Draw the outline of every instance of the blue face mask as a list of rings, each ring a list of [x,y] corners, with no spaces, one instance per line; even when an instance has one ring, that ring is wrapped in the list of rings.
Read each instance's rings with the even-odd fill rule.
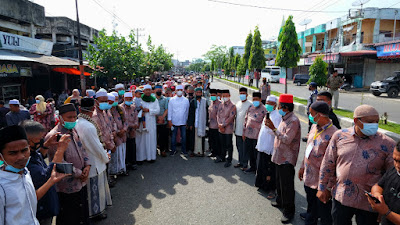
[[[284,116],[288,113],[286,112],[285,112],[281,109],[278,111],[281,116]]]
[[[39,104],[40,102],[40,100],[36,100],[36,103]]]
[[[253,104],[255,107],[259,107],[260,105],[260,101],[254,101]]]
[[[239,96],[241,101],[242,101],[246,100],[247,96],[244,94],[240,94],[240,96]]]
[[[363,127],[364,127],[361,131],[364,135],[369,136],[375,135],[377,133],[379,125],[378,123],[363,123]],[[360,122],[362,123],[361,120]]]
[[[64,126],[63,124],[64,128],[65,128],[69,130],[73,129],[76,125],[76,121],[74,122],[65,122],[64,120]]]
[[[112,105],[112,107],[116,107],[118,104],[118,102],[114,102]]]
[[[101,102],[103,103],[99,103],[99,106],[100,110],[107,110],[109,106],[108,102]]]
[[[312,116],[310,112],[309,117],[309,121],[313,124],[317,124],[317,122],[313,119],[316,118]]]
[[[125,91],[123,90],[119,90],[118,93],[120,96],[121,96],[125,94]]]
[[[272,112],[274,110],[274,106],[272,105],[266,104],[268,105],[265,105],[266,108],[268,112]]]
[[[20,169],[14,167],[10,165],[5,161],[0,161],[0,165],[1,167],[4,163],[6,165],[5,170],[11,172],[18,173],[24,170],[25,167],[29,164],[31,156],[30,158],[29,156],[27,163],[26,163],[24,168]],[[5,158],[2,155],[3,159]]]
[[[216,99],[221,100],[221,97],[219,96],[216,97],[218,98]]]
[[[216,101],[217,99],[217,97],[215,96],[210,96],[211,101]]]
[[[134,103],[131,101],[125,101],[125,104],[128,106],[132,105]]]

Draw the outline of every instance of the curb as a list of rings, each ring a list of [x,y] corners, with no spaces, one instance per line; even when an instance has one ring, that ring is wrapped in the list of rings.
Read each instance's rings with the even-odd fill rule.
[[[217,78],[214,77],[215,81],[223,83],[231,87],[238,89],[242,87],[246,87],[248,89],[249,95],[257,91],[253,89],[246,86],[241,85],[228,81]],[[352,119],[345,117],[344,117],[337,115],[338,119],[340,123],[341,127],[345,128],[354,126],[354,123]],[[306,106],[302,104],[294,102],[294,111],[299,114],[307,117],[307,113]],[[400,141],[400,135],[396,133],[379,128],[379,130],[378,131],[393,139],[396,142]]]

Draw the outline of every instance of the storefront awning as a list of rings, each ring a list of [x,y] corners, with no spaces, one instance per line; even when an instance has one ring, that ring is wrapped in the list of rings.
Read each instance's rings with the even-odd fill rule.
[[[52,69],[52,71],[57,72],[69,74],[74,75],[79,75],[81,74],[80,71],[74,68],[56,68]],[[90,76],[91,74],[92,73],[84,72],[85,77],[86,76]]]
[[[49,56],[30,53],[7,50],[0,50],[0,60],[9,61],[17,61],[34,62],[44,64],[50,66],[79,66],[79,63],[71,60],[68,60],[53,56]]]
[[[340,52],[340,55],[343,56],[354,56],[371,55],[376,55],[377,53],[377,51],[373,50],[360,50],[358,51],[344,52]]]

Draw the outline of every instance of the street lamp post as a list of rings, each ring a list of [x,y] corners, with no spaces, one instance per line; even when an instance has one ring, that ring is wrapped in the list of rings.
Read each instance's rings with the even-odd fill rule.
[[[78,8],[78,4],[77,0],[75,0],[76,9],[77,25],[78,44],[78,52],[79,62],[80,76],[81,92],[85,94],[86,84],[84,76],[84,70],[83,61],[82,50],[81,39],[80,26]]]

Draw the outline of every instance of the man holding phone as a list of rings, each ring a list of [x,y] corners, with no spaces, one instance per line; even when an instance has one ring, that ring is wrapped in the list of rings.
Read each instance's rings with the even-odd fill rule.
[[[85,224],[89,224],[89,211],[87,197],[87,190],[86,186],[89,175],[90,168],[90,164],[87,152],[85,150],[75,129],[77,117],[75,106],[70,103],[59,107],[60,123],[47,134],[45,140],[49,139],[58,133],[63,134],[68,134],[71,136],[71,140],[65,152],[64,162],[71,163],[73,164],[73,176],[69,179],[64,179],[56,185],[56,191],[57,189],[60,205],[60,212],[57,218],[56,225]],[[55,146],[51,146],[49,149],[49,159],[53,160],[57,150]]]
[[[381,224],[384,225],[400,224],[400,142],[398,142],[393,153],[394,167],[387,171],[377,184],[373,185],[371,192],[372,197],[367,194],[369,203],[370,203],[372,208],[382,216]],[[380,203],[373,199],[376,198]]]

